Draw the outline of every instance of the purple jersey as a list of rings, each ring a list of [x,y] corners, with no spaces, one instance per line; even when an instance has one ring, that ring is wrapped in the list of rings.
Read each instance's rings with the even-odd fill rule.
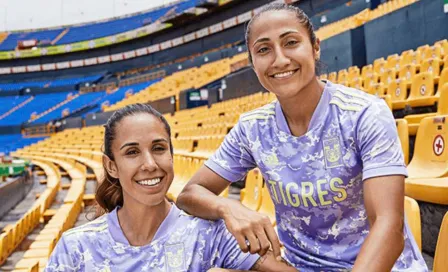
[[[279,237],[285,246],[285,258],[302,271],[342,271],[352,268],[363,243],[369,231],[369,224],[363,200],[363,184],[365,179],[386,175],[408,175],[406,170],[393,116],[383,100],[360,91],[327,81],[324,91],[310,122],[308,131],[302,136],[296,137],[291,134],[279,102],[275,101],[255,110],[242,115],[238,123],[226,137],[219,149],[206,163],[209,168],[224,178],[232,182],[242,179],[251,168],[258,167],[261,171],[276,208],[276,215]],[[407,225],[405,225],[405,249],[397,261],[393,271],[427,271],[426,265]]]
[[[167,217],[160,226],[151,243],[144,246],[131,246],[123,233],[118,221],[117,209],[89,223],[65,232],[53,252],[45,270],[49,272],[58,271],[99,271],[103,272],[124,271],[159,271],[174,272],[193,271],[202,272],[214,267],[237,269],[250,269],[258,259],[258,255],[247,254],[242,252],[233,236],[228,232],[223,221],[210,221],[191,216],[180,210],[173,204]]]

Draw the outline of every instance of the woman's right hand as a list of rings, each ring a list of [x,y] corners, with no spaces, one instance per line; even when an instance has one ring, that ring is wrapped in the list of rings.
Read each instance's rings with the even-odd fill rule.
[[[275,257],[279,262],[281,259],[280,242],[276,233],[268,216],[249,209],[240,203],[240,202],[227,199],[223,204],[220,210],[220,217],[224,219],[226,226],[230,233],[234,235],[242,251],[246,253],[257,254],[264,256],[271,247]]]

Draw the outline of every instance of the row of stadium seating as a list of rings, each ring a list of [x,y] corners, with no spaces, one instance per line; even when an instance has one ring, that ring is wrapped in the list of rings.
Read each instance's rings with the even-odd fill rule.
[[[415,115],[420,107],[431,107],[437,104],[437,113],[442,114],[448,114],[446,105],[448,97],[444,96],[442,101],[441,94],[445,84],[448,83],[448,40],[442,40],[431,46],[427,45],[419,47],[416,51],[410,50],[401,53],[401,55],[396,54],[375,60],[373,64],[362,67],[361,72],[358,67],[352,67],[328,74],[321,75],[320,79],[327,79],[348,86],[363,90],[371,94],[382,96],[389,95],[391,102],[392,110],[405,110],[403,115],[409,124],[409,131],[410,135],[416,135],[418,127],[418,123],[425,117],[433,115],[436,113]]]
[[[322,40],[324,40],[341,33],[360,26],[372,20],[390,13],[394,11],[409,5],[418,1],[419,0],[392,0],[384,3],[380,5],[374,10],[366,9],[359,13],[336,22],[326,25],[320,28],[316,31],[316,35]]]
[[[93,75],[91,76],[76,77],[64,78],[60,78],[52,80],[40,81],[23,82],[11,83],[0,83],[0,91],[19,90],[25,88],[44,88],[61,86],[65,86],[69,85],[74,86],[81,83],[94,82],[100,79],[104,75]]]
[[[158,81],[153,79],[152,81],[141,83],[119,88],[114,90],[81,94],[82,93],[69,93],[63,92],[59,93],[43,94],[32,96],[27,95],[14,97],[5,97],[0,99],[15,105],[12,109],[6,105],[0,106],[0,125],[17,125],[26,122],[30,122],[43,124],[53,120],[56,120],[85,107],[88,105],[92,106],[86,113],[99,111],[104,106],[115,103],[132,94],[138,92]]]
[[[14,50],[18,41],[29,40],[36,40],[45,42],[46,45],[59,45],[95,39],[121,33],[139,28],[156,21],[174,8],[177,15],[188,9],[194,7],[199,4],[200,0],[189,0],[182,3],[178,3],[128,17],[118,19],[114,19],[104,22],[99,23],[87,24],[65,28],[59,28],[48,30],[24,32],[0,33],[3,37],[3,42],[0,41],[0,51]]]

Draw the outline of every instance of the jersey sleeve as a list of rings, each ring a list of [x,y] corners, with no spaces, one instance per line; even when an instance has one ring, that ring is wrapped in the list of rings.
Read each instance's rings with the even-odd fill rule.
[[[78,256],[75,254],[76,250],[76,246],[74,243],[68,242],[64,235],[63,235],[57,244],[52,253],[47,263],[46,267],[44,271],[46,272],[67,271],[75,271],[79,270],[78,264],[79,260]]]
[[[228,231],[223,220],[221,220],[216,222],[217,226],[214,238],[215,243],[213,245],[211,249],[213,258],[212,263],[212,267],[240,270],[250,270],[260,257],[258,254],[254,254],[246,253],[242,252],[236,240],[232,234]]]
[[[248,138],[244,130],[242,122],[240,120],[224,139],[224,140],[218,149],[205,163],[207,167],[225,179],[231,182],[239,181],[246,175],[248,171],[256,167],[254,159],[250,152],[248,142]]]
[[[407,172],[401,145],[399,140],[396,126],[394,118],[390,110],[382,99],[378,99],[371,104],[360,116],[357,123],[357,142],[363,166],[363,180],[374,177],[390,175],[402,175],[407,176]]]

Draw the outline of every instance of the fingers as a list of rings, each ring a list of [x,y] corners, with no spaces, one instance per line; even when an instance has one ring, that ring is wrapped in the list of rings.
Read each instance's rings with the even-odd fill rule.
[[[264,230],[263,228],[260,228],[256,233],[259,242],[260,248],[260,249],[257,253],[261,256],[263,256],[269,251],[270,247],[270,243],[265,231]]]
[[[246,234],[246,237],[249,243],[249,252],[252,254],[258,253],[260,250],[260,243],[256,235],[252,232]]]
[[[269,221],[269,224],[264,224],[264,231],[266,232],[268,240],[269,240],[271,245],[272,245],[272,249],[274,254],[274,257],[279,261],[281,261],[281,252],[280,248],[281,248],[279,239],[271,223]]]
[[[233,234],[236,240],[242,251],[242,252],[246,253],[249,252],[249,247],[246,242],[246,237],[240,232],[235,232]]]

